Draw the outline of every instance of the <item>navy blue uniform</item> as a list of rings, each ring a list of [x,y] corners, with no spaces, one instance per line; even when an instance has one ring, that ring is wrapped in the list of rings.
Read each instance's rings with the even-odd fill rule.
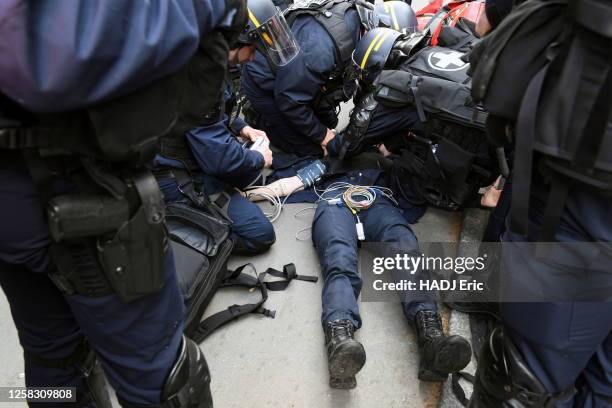
[[[529,366],[550,393],[558,393],[575,385],[578,393],[556,407],[562,408],[579,407],[596,408],[611,407],[612,394],[612,303],[574,302],[552,303],[504,303],[501,308],[502,316],[506,329],[521,352]],[[556,240],[563,242],[612,242],[612,226],[610,219],[612,204],[609,199],[577,187],[569,195],[562,219],[557,229]],[[581,287],[582,282],[595,283],[590,281],[594,275],[587,269],[578,269],[558,260],[538,260],[521,250],[515,251],[504,251],[502,262],[502,278],[511,276],[514,281],[528,281],[533,278],[554,280],[555,276],[574,277],[576,287]],[[530,232],[535,240],[545,207],[546,189],[535,176],[530,209]],[[509,224],[502,241],[521,242],[526,238],[512,232]],[[612,284],[608,273],[607,281],[601,281],[602,288],[609,288]],[[513,297],[512,286],[508,286],[502,296]]]
[[[256,180],[264,166],[264,159],[261,153],[244,148],[231,133],[228,115],[223,114],[223,119],[215,123],[190,130],[186,135],[186,140],[198,166],[191,169],[193,177],[203,186],[203,191],[210,196],[225,191],[231,191],[232,187],[243,188]],[[232,222],[231,230],[238,249],[242,252],[251,253],[259,253],[268,249],[275,241],[275,234],[273,226],[259,207],[235,191],[231,193],[227,213]],[[179,192],[175,179],[161,179],[159,184],[167,202],[182,200],[186,198]],[[158,155],[155,160],[156,166],[183,168],[183,163]],[[232,130],[238,133],[247,125],[241,118],[236,118],[231,125]],[[228,83],[225,94],[226,101],[232,96]]]
[[[356,329],[362,326],[357,300],[362,286],[362,279],[358,271],[358,240],[356,230],[356,217],[344,206],[329,205],[326,201],[321,201],[318,205],[315,213],[312,230],[312,238],[318,254],[324,280],[324,286],[322,296],[322,321],[324,328],[330,320],[349,319]],[[386,197],[378,196],[372,206],[366,210],[359,212],[359,217],[364,227],[366,241],[377,242],[402,242],[402,249],[418,251],[417,239],[402,213],[401,209],[396,206]],[[417,313],[422,310],[438,311],[435,300],[430,298],[428,294],[420,294],[418,299],[410,298],[411,292],[407,292],[402,302],[403,312],[411,325]],[[361,176],[348,176],[336,181],[367,185],[371,182],[373,173],[381,173],[377,171],[364,171]],[[417,273],[409,277],[417,281],[421,275]],[[339,191],[335,191],[329,196],[336,196]],[[364,178],[369,178],[369,182]]]
[[[299,54],[288,64],[278,68],[276,72],[272,72],[263,56],[258,52],[255,60],[245,65],[242,77],[242,88],[254,108],[261,117],[262,125],[273,145],[286,152],[304,156],[321,156],[323,152],[320,146],[328,128],[333,129],[337,124],[337,116],[334,110],[315,110],[313,102],[326,81],[329,74],[338,62],[333,41],[323,27],[311,16],[299,16],[293,23],[291,29],[300,48]],[[360,20],[356,11],[350,10],[345,14],[347,25],[354,36],[354,44],[358,41],[360,33]]]
[[[75,386],[79,395],[84,388],[82,375],[73,362],[52,368],[46,361],[69,358],[86,339],[99,357],[109,382],[122,400],[143,406],[160,405],[162,387],[177,357],[182,339],[184,307],[178,286],[172,254],[166,253],[166,280],[162,291],[125,304],[115,294],[98,297],[88,297],[80,295],[62,295],[47,276],[54,267],[49,254],[50,237],[41,202],[29,171],[15,159],[21,152],[0,150],[0,282],[8,300],[24,351],[26,386]],[[119,96],[175,71],[187,62],[196,49],[202,35],[224,24],[225,1],[213,0],[135,3],[109,0],[94,2],[30,2],[7,0],[0,3],[0,91],[31,110],[43,112],[63,111],[92,104]],[[57,185],[56,193],[74,191],[74,186]]]

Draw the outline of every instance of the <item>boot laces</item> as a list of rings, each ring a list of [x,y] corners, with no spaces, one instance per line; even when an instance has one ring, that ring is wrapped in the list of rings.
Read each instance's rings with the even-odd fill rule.
[[[442,333],[441,323],[438,314],[434,312],[422,312],[422,319],[424,331],[426,335],[434,336],[441,335]]]
[[[330,328],[331,335],[332,337],[341,336],[352,337],[352,332],[353,332],[351,323],[345,322],[337,322],[339,323],[331,324],[330,326],[331,330]]]

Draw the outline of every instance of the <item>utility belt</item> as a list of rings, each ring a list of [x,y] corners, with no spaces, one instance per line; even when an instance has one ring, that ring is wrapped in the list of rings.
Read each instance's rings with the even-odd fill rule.
[[[32,175],[44,207],[51,237],[50,253],[55,267],[48,275],[62,292],[69,295],[76,294],[94,297],[116,294],[123,302],[129,302],[150,294],[158,293],[165,284],[165,251],[167,244],[164,222],[164,201],[155,179],[149,171],[143,168],[128,168],[74,155],[43,157],[37,149],[22,150],[25,165]],[[57,195],[54,190],[58,181],[74,185],[69,192]],[[18,155],[18,151],[10,151],[13,156]]]

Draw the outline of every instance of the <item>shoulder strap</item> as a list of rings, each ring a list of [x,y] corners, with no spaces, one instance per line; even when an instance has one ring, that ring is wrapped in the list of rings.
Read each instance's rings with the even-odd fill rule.
[[[331,0],[320,3],[312,2],[304,6],[297,6],[294,8],[288,8],[285,12],[285,17],[290,27],[298,16],[306,14],[313,16],[323,27],[333,40],[335,50],[337,55],[344,64],[349,62],[355,46],[352,35],[346,24],[345,17],[347,10],[354,7],[354,2],[351,0]]]
[[[346,23],[345,16],[347,10],[354,7],[354,2],[346,0],[334,1],[329,3],[315,16],[316,20],[320,23],[332,38],[337,55],[342,62],[343,66],[350,61],[352,53],[356,46],[353,40],[353,36]]]
[[[258,302],[239,305],[235,304],[222,311],[214,314],[203,320],[198,326],[192,338],[198,343],[200,343],[217,329],[233,320],[250,313],[262,314],[267,317],[274,318],[276,313],[274,310],[267,309],[262,307],[268,298],[268,290],[273,291],[280,291],[285,290],[293,279],[314,282],[318,282],[318,277],[314,276],[297,275],[294,263],[283,265],[283,272],[270,268],[260,274],[255,273],[251,275],[243,272],[246,267],[250,266],[254,268],[251,264],[245,264],[232,271],[222,284],[221,287],[230,287],[237,286],[249,288],[258,288],[262,294],[261,298]],[[285,278],[285,280],[270,282],[264,282],[264,278],[268,275]]]

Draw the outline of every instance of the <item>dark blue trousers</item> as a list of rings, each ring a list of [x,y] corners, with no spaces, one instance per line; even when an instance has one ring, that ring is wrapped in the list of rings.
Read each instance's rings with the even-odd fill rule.
[[[275,234],[274,227],[262,211],[260,207],[237,192],[230,193],[229,205],[227,209],[227,214],[232,221],[231,229],[231,233],[239,253],[246,254],[257,254],[267,251],[275,242]],[[164,195],[166,202],[172,202],[185,200],[174,179],[164,179],[158,181],[160,188]],[[226,190],[226,185],[217,179],[207,175],[201,175],[197,178],[197,182],[203,183],[203,188],[206,193],[211,195]]]
[[[572,387],[576,387],[577,393],[556,407],[561,408],[579,407],[596,408],[612,407],[612,302],[598,302],[572,301],[570,297],[568,301],[551,303],[505,303],[501,305],[502,319],[506,329],[534,373],[551,393],[557,393]],[[612,288],[611,264],[597,265],[598,269],[607,270],[607,274],[576,265],[588,265],[591,254],[573,247],[574,254],[567,251],[563,254],[572,262],[554,258],[537,259],[528,251],[504,251],[502,258],[502,296],[509,298],[535,287],[535,283],[542,282],[544,288],[560,287],[575,288],[576,293],[586,290]],[[556,232],[556,239],[561,242],[612,242],[612,228],[610,222],[610,198],[595,195],[588,190],[574,188],[565,206],[565,212]],[[535,240],[537,229],[541,223],[545,203],[544,199],[531,201],[530,212],[530,240]],[[508,228],[502,238],[502,242],[524,242],[525,238]],[[535,184],[531,191],[546,198],[546,190]],[[585,262],[573,263],[575,255]]]
[[[612,407],[612,303],[606,303],[569,301],[552,303],[505,303],[501,305],[502,318],[506,329],[534,373],[551,393],[558,393],[572,386],[577,387],[577,394],[556,406],[560,408],[580,407],[591,408]],[[521,279],[521,274],[529,275],[566,272],[574,274],[580,279],[588,279],[589,273],[576,270],[533,258],[527,254],[518,252],[511,256],[503,256],[502,274],[514,274],[513,279]],[[507,231],[503,241],[522,241],[522,237]],[[509,292],[504,296],[513,296]]]
[[[327,322],[339,319],[349,319],[357,329],[362,323],[357,302],[362,286],[362,280],[358,270],[358,240],[356,230],[356,217],[345,207],[340,207],[321,201],[317,207],[313,222],[312,235],[321,266],[324,279],[324,286],[322,296],[322,322],[325,327]],[[373,205],[368,209],[360,212],[359,216],[364,227],[366,241],[374,242],[403,243],[402,247],[418,249],[417,239],[398,207],[385,197],[378,197]],[[422,310],[437,310],[437,305],[433,299],[426,301],[404,298],[402,302],[403,311],[410,325],[414,320],[416,313]],[[419,279],[418,273],[412,278]]]
[[[0,170],[0,284],[7,297],[25,355],[26,385],[31,386],[74,386],[82,390],[83,379],[76,367],[50,368],[40,366],[32,355],[42,359],[64,359],[71,355],[85,338],[99,357],[108,380],[122,399],[137,404],[148,405],[159,404],[164,382],[177,357],[182,338],[184,306],[178,287],[171,251],[166,254],[166,283],[161,292],[124,304],[114,295],[92,298],[79,295],[65,296],[54,286],[46,274],[53,267],[48,250],[50,240],[40,201],[29,173],[21,170]]]

